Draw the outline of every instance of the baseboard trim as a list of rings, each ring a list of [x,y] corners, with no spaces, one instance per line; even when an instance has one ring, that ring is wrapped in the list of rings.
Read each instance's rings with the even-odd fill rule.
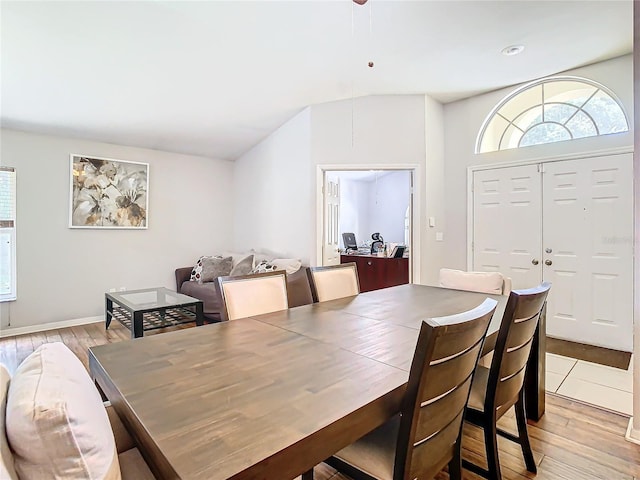
[[[101,316],[87,317],[56,322],[20,327],[2,327],[0,330],[0,338],[22,335],[68,327],[82,325],[99,322],[104,322],[104,316],[100,315]]]
[[[632,443],[640,445],[640,431],[636,430],[633,429],[633,417],[629,418],[629,422],[625,436],[625,440],[626,440]]]

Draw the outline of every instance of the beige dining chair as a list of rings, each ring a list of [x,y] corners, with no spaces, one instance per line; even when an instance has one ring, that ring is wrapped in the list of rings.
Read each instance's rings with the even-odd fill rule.
[[[221,316],[222,321],[237,319],[288,309],[288,297],[286,277],[285,271],[275,271],[263,273],[235,276],[218,277],[216,285],[222,301]]]
[[[357,295],[360,293],[360,289],[356,264],[353,262],[330,266],[309,267],[307,271],[314,301],[319,302]]]
[[[441,287],[491,294],[498,294],[508,296],[512,288],[512,281],[510,277],[506,277],[498,272],[465,271],[445,268],[439,270],[439,284]],[[489,352],[479,360],[479,364],[486,367],[491,365],[493,352]]]
[[[497,434],[520,444],[527,470],[533,473],[537,471],[528,436],[523,387],[527,364],[531,351],[535,330],[551,285],[546,282],[534,288],[523,290],[515,290],[511,292],[504,312],[490,369],[479,365],[474,378],[468,403],[465,420],[483,429],[488,469],[484,469],[465,460],[463,464],[465,468],[490,480],[501,480],[497,441]],[[497,428],[496,423],[512,405],[515,409],[518,436]]]
[[[385,480],[415,479],[428,480],[433,478],[448,464],[450,479],[461,480],[461,437],[463,416],[478,359],[489,324],[497,304],[495,300],[487,298],[481,305],[469,311],[454,315],[426,320],[422,322],[404,396],[399,415],[377,429],[343,449],[325,462],[354,479],[362,478]]]
[[[465,271],[446,268],[442,268],[439,272],[439,286],[447,288],[470,291],[482,293],[504,295],[508,296],[512,288],[512,282],[510,277],[507,277],[498,272]]]

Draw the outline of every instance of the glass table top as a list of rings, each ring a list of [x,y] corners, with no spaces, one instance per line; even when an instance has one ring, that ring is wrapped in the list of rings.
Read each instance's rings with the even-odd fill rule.
[[[175,292],[163,287],[145,289],[117,292],[110,292],[106,295],[122,306],[132,310],[142,310],[158,308],[168,308],[198,302],[198,299],[182,294]]]

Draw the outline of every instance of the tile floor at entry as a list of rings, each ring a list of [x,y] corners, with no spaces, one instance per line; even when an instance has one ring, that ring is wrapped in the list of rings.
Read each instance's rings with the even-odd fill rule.
[[[546,353],[546,387],[547,391],[631,416],[633,408],[632,384],[633,380],[633,361],[631,361],[628,370],[624,370],[554,354]]]

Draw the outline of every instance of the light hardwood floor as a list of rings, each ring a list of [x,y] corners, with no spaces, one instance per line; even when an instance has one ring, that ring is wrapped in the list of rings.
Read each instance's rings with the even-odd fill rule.
[[[629,418],[551,394],[547,394],[547,412],[540,421],[529,425],[529,433],[539,473],[535,476],[526,471],[518,445],[499,437],[500,458],[504,480],[519,480],[534,478],[541,480],[640,480],[640,447],[623,440]],[[88,368],[87,349],[92,346],[130,340],[129,330],[114,322],[106,332],[103,323],[98,323],[0,339],[0,360],[12,373],[22,360],[40,345],[47,342],[62,341],[74,352]],[[465,424],[463,444],[464,457],[484,466],[484,448],[481,430]],[[315,479],[320,480],[346,480],[350,478],[323,464],[315,468]],[[515,431],[514,417],[508,413],[499,423],[502,428]],[[464,480],[476,480],[482,478],[464,470]],[[447,473],[441,473],[436,480],[448,479]],[[157,334],[163,332],[158,330],[146,334]]]

